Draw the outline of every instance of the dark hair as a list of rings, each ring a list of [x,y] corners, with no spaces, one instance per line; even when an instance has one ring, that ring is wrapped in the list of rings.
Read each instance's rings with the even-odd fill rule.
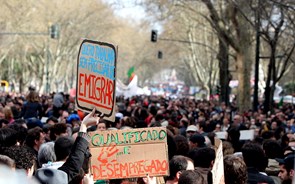
[[[176,152],[175,154],[178,155],[188,156],[189,148],[189,144],[187,140],[187,138],[182,135],[176,135],[174,138],[174,140],[176,144],[177,147]]]
[[[242,148],[242,153],[245,164],[246,162],[247,167],[253,167],[259,170],[260,171],[264,170],[267,165],[265,162],[267,161],[267,159],[261,145],[251,142],[246,142]]]
[[[2,152],[5,147],[9,147],[15,145],[16,145],[17,139],[17,132],[14,130],[10,128],[0,128],[0,153]]]
[[[273,138],[274,136],[274,132],[272,131],[263,131],[261,134],[261,136],[264,140]]]
[[[242,158],[232,155],[228,155],[224,157],[224,175],[225,183],[232,184],[246,184],[247,182],[247,167],[245,163]]]
[[[23,145],[26,139],[28,132],[28,130],[20,124],[14,124],[16,123],[9,125],[8,127],[16,131],[17,132],[16,135],[17,143],[18,141],[20,145]]]
[[[9,124],[9,121],[5,119],[0,119],[0,129],[3,125],[4,123],[5,125]]]
[[[177,172],[186,170],[188,165],[188,161],[193,161],[189,158],[184,156],[178,155],[177,155],[173,157],[172,158],[169,162],[169,166],[170,174],[167,179],[169,180],[173,180],[176,176]]]
[[[206,184],[206,182],[204,178],[200,172],[196,170],[185,170],[185,172],[184,170],[180,176],[178,183],[179,184]]]
[[[30,168],[35,164],[36,158],[33,153],[26,148],[27,147],[21,146],[12,146],[4,150],[3,154],[6,155],[15,161],[15,167],[18,169],[24,169],[26,170]]]
[[[67,127],[68,126],[64,123],[57,123],[53,125],[50,129],[50,138],[52,141],[56,140],[56,135],[59,135],[63,133],[66,133]]]
[[[232,129],[228,130],[228,141],[233,142],[238,142],[240,138],[240,131],[239,130],[235,128],[230,128]]]
[[[265,153],[266,156],[271,159],[280,158],[282,158],[283,154],[282,150],[278,142],[273,140],[266,140],[263,144],[263,149]]]
[[[169,160],[174,156],[177,148],[176,149],[176,144],[172,135],[168,133],[167,134],[167,140],[168,150],[168,154]]]
[[[35,128],[28,130],[28,134],[25,142],[27,146],[33,148],[33,147],[35,144],[35,140],[39,140],[40,138],[40,133],[44,132],[43,131],[42,128],[38,127],[35,127]]]
[[[197,148],[192,150],[189,155],[190,155],[190,157],[194,162],[194,166],[197,167],[206,168],[210,168],[212,161],[214,161],[216,156],[215,154],[215,150],[212,148],[208,147],[205,147],[201,148]]]
[[[22,119],[17,119],[12,123],[15,124],[22,125],[27,123],[26,120]]]
[[[55,142],[54,146],[54,150],[56,155],[56,161],[60,161],[65,159],[70,154],[72,147],[74,144],[74,140],[70,137],[62,137],[58,138]]]
[[[58,123],[58,119],[56,117],[52,116],[50,117],[46,120],[46,125],[49,121],[53,121],[54,123]]]

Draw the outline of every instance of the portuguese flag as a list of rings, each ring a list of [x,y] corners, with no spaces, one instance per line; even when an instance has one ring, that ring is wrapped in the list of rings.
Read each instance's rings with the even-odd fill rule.
[[[135,71],[135,67],[133,65],[128,71],[127,73],[129,81],[131,81],[133,78],[135,74],[134,71]]]

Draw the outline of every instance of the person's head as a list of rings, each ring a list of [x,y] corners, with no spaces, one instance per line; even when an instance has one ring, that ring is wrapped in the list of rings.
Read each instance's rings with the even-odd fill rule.
[[[27,129],[28,129],[26,120],[22,119],[16,119],[13,124],[17,124],[22,126]]]
[[[293,154],[288,156],[283,159],[276,159],[279,163],[280,167],[280,171],[278,175],[281,180],[284,181],[292,181],[293,178],[295,174],[294,171],[294,165],[295,155]]]
[[[10,107],[5,107],[3,112],[4,112],[5,119],[9,121],[14,118],[13,115],[12,111]]]
[[[58,122],[62,123],[66,123],[67,119],[69,116],[69,112],[65,110],[63,110],[60,117],[60,121]]]
[[[267,161],[267,158],[262,148],[262,146],[256,143],[252,142],[249,142],[244,144],[241,150],[245,164],[246,162],[247,167],[252,167],[257,169],[261,171],[264,170],[267,165],[265,162]]]
[[[25,147],[21,146],[11,146],[4,150],[3,154],[14,160],[16,169],[24,169],[26,172],[28,176],[32,176],[34,172],[34,168],[36,160],[34,154]]]
[[[106,130],[106,122],[102,120],[101,119],[97,125],[97,130],[103,131]]]
[[[54,142],[49,142],[42,144],[38,152],[38,160],[39,166],[42,166],[42,164],[45,164],[49,162],[54,162],[56,161],[56,157],[54,149]]]
[[[57,123],[58,123],[58,119],[56,117],[52,116],[50,117],[46,120],[46,124],[50,124],[53,125]]]
[[[55,153],[56,157],[56,161],[61,161],[67,159],[71,151],[72,147],[74,143],[74,142],[73,138],[66,136],[62,137],[60,137],[55,141],[54,148]]]
[[[203,135],[199,134],[196,134],[192,135],[189,139],[189,145],[191,150],[197,147],[204,147],[206,146],[205,141],[205,137]]]
[[[179,184],[207,184],[206,181],[200,172],[196,170],[186,170],[185,172],[184,170],[180,176],[178,183]]]
[[[7,156],[5,155],[0,155],[0,165],[5,165],[9,167],[10,168],[14,169],[15,168],[15,164],[14,160],[13,160]]]
[[[228,155],[224,157],[224,175],[225,183],[232,184],[246,184],[247,182],[247,167],[245,163],[242,158],[238,157],[234,155]]]
[[[8,127],[16,131],[17,133],[17,142],[19,145],[23,145],[27,136],[28,132],[27,128],[26,128],[20,124],[19,124],[13,123],[15,124],[10,124]]]
[[[80,126],[81,122],[80,117],[76,114],[71,114],[67,119],[67,123],[71,124],[73,128],[76,128]]]
[[[272,121],[274,122],[271,122],[271,128],[272,130],[276,130],[278,127],[278,125],[276,121]]]
[[[281,158],[283,155],[281,147],[277,141],[271,140],[266,140],[263,144],[263,149],[267,157],[268,158],[270,159]]]
[[[67,129],[67,125],[64,123],[57,123],[53,125],[50,129],[50,140],[54,141],[60,137],[67,136],[68,136]]]
[[[235,115],[233,119],[233,123],[232,126],[235,127],[239,127],[241,123],[242,119],[243,118],[239,115]]]
[[[177,148],[176,153],[174,154],[179,155],[187,156],[189,151],[189,144],[187,139],[182,135],[176,135],[175,137],[174,135],[174,140],[176,144]]]
[[[228,135],[227,140],[232,143],[234,142],[238,142],[240,138],[240,131],[236,128],[232,128],[228,130]]]
[[[177,155],[173,157],[172,158],[169,162],[170,175],[169,176],[167,179],[169,180],[173,180],[178,181],[179,178],[182,172],[186,170],[194,170],[194,168],[193,161],[189,158],[184,156],[178,155]]]
[[[232,155],[234,153],[234,149],[231,143],[227,141],[222,141],[223,154],[224,156],[228,155]]]
[[[11,146],[16,145],[17,141],[17,132],[14,130],[10,128],[0,128],[0,153],[6,148]]]
[[[28,133],[25,143],[28,147],[33,148],[37,151],[38,151],[42,143],[43,144],[45,141],[45,136],[43,132],[42,128],[38,127],[35,127],[35,128],[28,130]]]
[[[186,137],[189,139],[192,135],[196,134],[198,130],[197,126],[193,125],[189,125],[186,130]]]
[[[195,167],[208,168],[212,168],[214,163],[215,157],[216,157],[215,150],[212,148],[208,147],[205,147],[201,148],[196,148],[192,150],[189,154],[190,158],[194,161],[194,165]]]
[[[30,102],[39,102],[39,97],[38,93],[34,91],[30,91],[26,98],[27,101]]]

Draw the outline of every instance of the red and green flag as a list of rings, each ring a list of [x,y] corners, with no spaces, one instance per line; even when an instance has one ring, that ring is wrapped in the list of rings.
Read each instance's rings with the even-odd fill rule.
[[[128,71],[127,73],[129,81],[131,81],[133,78],[135,74],[134,71],[135,71],[135,67],[133,65]]]

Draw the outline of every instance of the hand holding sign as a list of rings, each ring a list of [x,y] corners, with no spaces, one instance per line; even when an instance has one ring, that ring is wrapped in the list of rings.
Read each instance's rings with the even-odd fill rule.
[[[85,116],[81,124],[80,128],[80,132],[85,132],[87,131],[87,127],[95,125],[99,122],[100,117],[98,117],[95,113],[95,108],[86,116]]]

